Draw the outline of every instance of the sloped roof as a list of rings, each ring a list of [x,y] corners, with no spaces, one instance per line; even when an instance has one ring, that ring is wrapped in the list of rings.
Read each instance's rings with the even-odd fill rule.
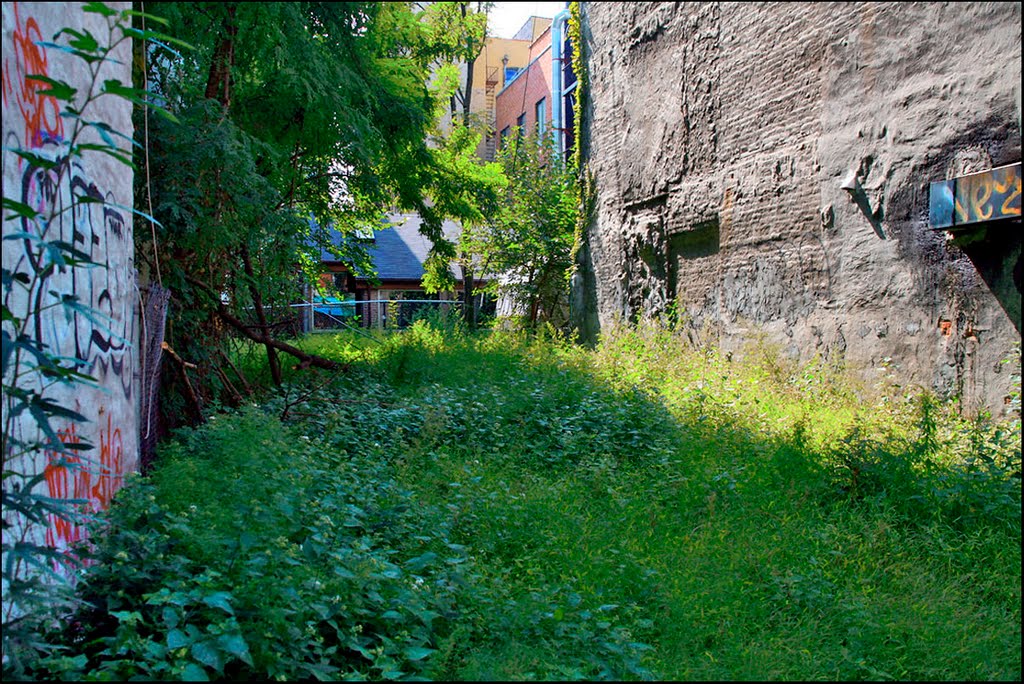
[[[432,246],[432,242],[420,233],[421,217],[416,214],[392,214],[387,217],[391,227],[374,230],[372,243],[366,249],[377,270],[378,278],[383,282],[391,280],[420,280],[424,273],[423,265]],[[445,221],[442,227],[444,235],[451,241],[456,241],[462,229],[454,221]],[[333,262],[338,259],[328,251],[322,250],[321,257],[322,262]],[[461,279],[462,271],[458,265],[454,264],[450,267],[455,279]],[[338,232],[332,230],[331,238],[337,245],[342,237]]]

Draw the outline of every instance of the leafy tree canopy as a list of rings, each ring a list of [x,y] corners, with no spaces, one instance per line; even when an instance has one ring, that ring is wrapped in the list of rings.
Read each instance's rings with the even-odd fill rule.
[[[162,279],[176,294],[171,325],[172,343],[185,358],[202,366],[216,364],[224,341],[224,323],[267,347],[275,380],[280,377],[276,351],[295,352],[274,341],[289,315],[285,305],[296,299],[304,265],[310,270],[319,263],[319,248],[328,246],[342,257],[358,261],[360,252],[356,231],[377,227],[388,206],[419,211],[438,252],[428,265],[446,263],[454,248],[442,239],[441,224],[448,217],[479,221],[482,208],[504,181],[499,167],[482,165],[472,157],[476,143],[465,129],[431,144],[437,121],[457,84],[445,66],[482,44],[485,18],[451,3],[434,3],[419,11],[410,3],[372,2],[202,3],[160,3],[166,33],[195,47],[179,53],[163,43],[146,44],[146,75],[151,89],[164,99],[177,120],[139,120],[136,127],[148,137],[148,174],[139,173],[139,206],[149,206],[162,228],[156,232],[137,230],[139,253],[148,263],[151,280]],[[328,226],[350,236],[341,246],[328,244]],[[222,388],[222,373],[205,373],[213,393]],[[442,268],[435,268],[438,288],[446,284]]]
[[[577,211],[577,176],[571,161],[558,154],[552,135],[520,134],[498,152],[498,161],[509,181],[490,219],[463,234],[463,249],[475,255],[488,273],[496,274],[489,287],[494,294],[506,298],[528,325],[533,326],[542,321],[550,321],[557,325],[568,323],[568,278],[572,263],[572,249]]]

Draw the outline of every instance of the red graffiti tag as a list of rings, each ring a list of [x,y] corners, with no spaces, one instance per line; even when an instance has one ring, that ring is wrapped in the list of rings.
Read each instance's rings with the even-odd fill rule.
[[[48,76],[48,70],[46,52],[35,43],[43,38],[37,22],[33,17],[27,18],[23,24],[19,16],[18,3],[13,3],[16,27],[12,36],[14,59],[4,59],[2,82],[3,108],[7,110],[9,97],[14,99],[25,123],[24,144],[29,148],[37,148],[42,146],[46,140],[60,140],[63,136],[63,122],[60,116],[60,106],[56,98],[50,95],[39,95],[36,90],[47,87],[45,83],[28,77],[34,75]]]
[[[99,431],[99,464],[81,459],[76,449],[70,449],[68,453],[47,452],[49,462],[44,472],[50,496],[57,499],[83,499],[88,502],[87,509],[92,512],[108,509],[115,493],[120,489],[125,474],[123,441],[120,429],[113,427],[111,418],[108,413],[106,428]],[[75,543],[84,540],[86,533],[83,527],[68,520],[52,515],[46,534],[47,545],[66,550]],[[79,440],[75,424],[56,433],[63,444],[76,444]]]

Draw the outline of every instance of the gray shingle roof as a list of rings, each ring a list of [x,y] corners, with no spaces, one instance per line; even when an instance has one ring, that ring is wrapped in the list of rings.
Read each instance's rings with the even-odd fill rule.
[[[416,214],[392,214],[387,217],[393,227],[374,230],[373,241],[368,247],[368,253],[377,270],[379,279],[383,282],[390,280],[420,280],[424,274],[423,264],[432,246],[431,242],[418,231],[423,220]],[[461,231],[460,227],[451,221],[444,221],[443,232],[449,240],[456,241]],[[324,250],[321,254],[321,260],[327,262],[336,261],[337,257]],[[451,269],[456,280],[462,278],[461,268],[453,264]],[[331,240],[338,244],[342,238],[338,232],[332,230]]]

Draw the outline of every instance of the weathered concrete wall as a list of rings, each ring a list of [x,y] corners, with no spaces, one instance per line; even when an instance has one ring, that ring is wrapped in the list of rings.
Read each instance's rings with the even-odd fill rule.
[[[87,29],[104,45],[109,45],[107,23],[99,15],[81,12],[79,3],[3,3],[3,195],[45,213],[52,207],[68,209],[72,196],[89,196],[104,203],[81,204],[58,215],[41,236],[45,240],[63,240],[88,255],[100,267],[62,269],[34,284],[30,307],[21,288],[15,287],[4,303],[19,317],[32,310],[27,334],[48,346],[50,351],[85,361],[82,370],[98,380],[99,389],[81,385],[52,387],[46,394],[54,401],[87,417],[88,423],[73,424],[56,419],[51,423],[64,443],[82,440],[95,446],[81,455],[96,462],[76,469],[56,465],[52,454],[37,452],[30,461],[10,462],[4,454],[4,468],[45,474],[43,495],[89,499],[94,509],[107,508],[124,475],[136,469],[138,449],[138,410],[137,295],[131,212],[113,205],[132,206],[133,171],[127,166],[102,153],[86,152],[83,157],[67,159],[67,144],[73,135],[75,120],[58,116],[64,103],[35,91],[46,86],[27,77],[35,73],[66,81],[78,90],[78,108],[91,87],[84,62],[62,51],[37,46],[36,41],[50,41],[61,28]],[[116,131],[132,137],[131,104],[120,98],[105,96],[84,111],[84,119],[106,122]],[[83,529],[57,520],[45,530],[26,530],[22,520],[11,519],[12,527],[3,536],[28,534],[62,548],[82,537]],[[30,242],[20,240],[3,242],[3,268],[31,276]],[[98,83],[111,77],[131,85],[131,40],[123,42],[112,56],[120,63],[104,63]],[[68,317],[60,306],[44,310],[40,306],[54,303],[49,291],[77,295],[80,303],[110,318],[91,320],[79,314]],[[53,169],[40,168],[13,154],[8,148],[19,148],[60,163]],[[4,220],[3,236],[19,231],[40,235],[40,226],[32,221]],[[35,422],[26,414],[19,417],[16,431],[23,440],[38,434]],[[109,3],[116,10],[130,9],[131,3]],[[94,135],[86,135],[77,142],[102,142]],[[4,399],[5,425],[9,403]]]
[[[991,226],[972,244],[928,227],[928,183],[1020,160],[1021,3],[583,3],[583,47],[590,78],[581,140],[596,182],[595,211],[581,256],[575,299],[581,331],[592,337],[615,322],[661,312],[674,300],[686,312],[694,336],[734,350],[761,331],[797,358],[840,355],[870,380],[890,358],[900,381],[962,396],[968,406],[1001,409],[1011,381],[1004,360],[1020,337],[1021,224]],[[866,213],[839,184],[850,169],[858,171],[868,204]]]

